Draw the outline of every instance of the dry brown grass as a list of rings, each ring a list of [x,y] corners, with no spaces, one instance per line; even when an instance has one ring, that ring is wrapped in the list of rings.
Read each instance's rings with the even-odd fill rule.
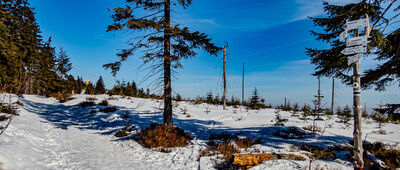
[[[249,138],[237,138],[235,142],[240,148],[242,148],[246,149],[254,145],[255,143],[255,141],[251,138],[247,137]]]
[[[301,149],[306,151],[311,152],[311,155],[307,155],[311,158],[314,159],[333,160],[336,159],[336,154],[335,156],[336,151],[341,150],[345,150],[348,148],[336,147],[331,147],[324,149],[322,149],[317,146],[310,145],[304,144],[300,146]]]
[[[125,137],[130,135],[133,130],[133,128],[131,127],[125,127],[120,130],[121,131],[116,132],[115,136],[118,137]]]
[[[78,106],[83,108],[88,107],[94,106],[96,104],[92,101],[84,101],[80,103],[79,102]]]
[[[54,92],[56,93],[51,93],[46,96],[48,97],[52,97],[56,99],[61,103],[63,103],[76,99],[72,97],[71,98],[69,94],[58,92]]]
[[[114,97],[110,97],[106,100],[118,100],[118,98]]]
[[[8,120],[10,117],[9,116],[1,115],[0,116],[0,121]]]
[[[395,149],[389,145],[381,142],[376,142],[372,144],[366,144],[363,146],[365,150],[367,150],[373,154],[375,156],[383,161],[388,166],[392,169],[399,168],[400,166],[400,150]],[[371,160],[370,161],[368,157],[364,157],[364,161],[368,164],[372,165],[373,164]]]
[[[142,130],[139,137],[138,142],[143,146],[150,149],[154,148],[158,148],[160,147],[166,149],[166,148],[177,147],[184,147],[188,145],[192,139],[188,133],[178,127],[174,127],[165,126],[161,124],[152,124],[147,128]]]
[[[94,97],[86,97],[86,100],[90,101],[94,101],[98,99]]]
[[[107,106],[109,105],[109,102],[106,100],[103,100],[96,105]]]
[[[12,115],[18,115],[17,109],[18,109],[17,107],[9,104],[4,103],[0,103],[0,113],[4,113]]]
[[[212,156],[220,154],[224,155],[223,156],[223,160],[226,162],[230,162],[233,155],[233,154],[238,153],[239,153],[239,149],[232,143],[228,141],[223,141],[223,142],[218,144],[210,143],[209,141],[209,145],[215,145],[211,147],[201,151],[199,157],[199,158],[205,156]]]

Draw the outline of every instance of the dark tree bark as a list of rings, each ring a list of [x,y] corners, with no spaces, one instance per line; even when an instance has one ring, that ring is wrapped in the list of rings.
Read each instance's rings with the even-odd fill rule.
[[[165,0],[164,11],[165,20],[164,31],[164,111],[163,115],[164,119],[164,125],[169,126],[173,126],[172,115],[172,101],[171,74],[171,66],[170,45],[170,0]]]

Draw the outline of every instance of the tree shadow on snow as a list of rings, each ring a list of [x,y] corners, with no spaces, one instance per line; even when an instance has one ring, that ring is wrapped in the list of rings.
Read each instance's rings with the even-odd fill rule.
[[[24,108],[28,111],[38,115],[54,125],[55,127],[66,130],[70,127],[73,126],[80,129],[95,130],[99,130],[101,135],[113,135],[125,126],[125,122],[122,118],[122,114],[129,112],[130,123],[138,129],[142,129],[147,127],[152,123],[163,123],[163,116],[161,111],[153,112],[155,111],[141,111],[130,108],[115,106],[119,111],[108,113],[99,112],[99,109],[106,107],[98,105],[84,108],[74,105],[70,106],[57,103],[53,104],[48,104],[22,99],[24,103]],[[209,136],[209,133],[204,133],[210,131],[208,126],[222,124],[213,120],[207,121],[192,119],[178,119],[174,114],[174,125],[183,129],[196,139],[206,140]],[[127,137],[125,138],[121,138],[118,140],[127,140],[132,138]],[[96,110],[97,112],[91,113],[92,110]]]
[[[325,148],[326,146],[330,146],[340,144],[348,144],[352,138],[338,135],[334,136],[325,136],[317,134],[311,134],[307,135],[303,138],[297,139],[285,139],[281,137],[273,135],[274,133],[280,130],[289,128],[288,126],[284,127],[276,126],[270,126],[268,127],[259,127],[237,128],[224,128],[220,129],[221,131],[232,134],[238,134],[239,136],[250,137],[254,139],[259,138],[263,139],[261,144],[272,148],[279,149],[284,149],[279,145],[284,144],[290,144],[298,146],[298,145],[305,144],[310,145],[317,146],[321,148]]]
[[[114,106],[119,110],[117,112],[107,113],[98,112],[99,109],[104,108],[104,106],[97,106],[82,108],[75,106],[69,106],[57,103],[55,104],[46,104],[23,99],[24,107],[27,111],[37,114],[58,128],[67,130],[71,126],[81,129],[94,130],[98,130],[101,135],[113,135],[125,126],[125,123],[121,115],[128,111],[132,125],[139,129],[147,128],[152,123],[163,123],[163,118],[161,110],[156,112],[148,111],[141,111],[130,108]],[[207,140],[211,133],[219,133],[223,132],[233,134],[237,134],[244,137],[260,138],[263,139],[261,145],[267,146],[273,148],[282,149],[281,144],[291,144],[295,145],[306,144],[318,146],[322,148],[328,145],[341,144],[347,144],[353,138],[342,136],[324,136],[316,134],[308,136],[302,139],[285,139],[272,135],[283,127],[270,126],[268,127],[257,127],[237,128],[218,126],[223,124],[214,120],[180,119],[174,115],[174,125],[183,129],[189,133],[194,139]],[[128,140],[132,138],[130,137],[116,139],[119,140]],[[96,112],[91,114],[91,109],[96,109]]]

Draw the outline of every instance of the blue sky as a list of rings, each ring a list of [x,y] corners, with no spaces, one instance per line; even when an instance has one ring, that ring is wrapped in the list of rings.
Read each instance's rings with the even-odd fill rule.
[[[322,16],[322,1],[312,0],[287,0],[283,1],[267,0],[254,0],[250,1],[236,0],[195,0],[192,6],[185,10],[175,6],[172,14],[174,22],[205,33],[209,35],[217,45],[222,46],[225,42],[229,43],[227,64],[229,85],[228,96],[241,96],[241,85],[242,63],[245,62],[246,78],[245,94],[247,98],[256,86],[259,90],[261,95],[266,99],[266,103],[281,104],[286,96],[293,103],[310,103],[317,89],[317,79],[311,76],[314,66],[310,64],[309,59],[305,54],[305,47],[324,48],[328,46],[316,40],[308,32],[316,29],[308,16]],[[65,1],[43,0],[30,0],[31,5],[35,10],[36,16],[44,37],[52,36],[54,46],[65,49],[71,58],[74,67],[71,72],[74,76],[81,76],[85,79],[96,81],[101,74],[106,82],[107,88],[111,88],[116,80],[134,81],[138,83],[140,87],[147,88],[149,82],[142,82],[145,72],[137,71],[142,62],[135,57],[130,58],[123,66],[116,78],[102,68],[103,64],[116,60],[115,53],[120,49],[126,48],[126,41],[135,36],[133,33],[121,32],[106,32],[106,27],[112,23],[111,14],[107,9],[126,5],[124,0],[73,0]],[[185,97],[203,96],[211,90],[214,94],[222,94],[221,82],[222,66],[221,60],[222,54],[216,57],[200,52],[198,56],[183,62],[184,68],[178,70],[178,79],[173,81],[174,91]],[[381,94],[372,90],[363,92],[362,102],[374,107],[381,101],[390,103],[399,102],[400,96],[400,91],[397,84]],[[343,85],[337,80],[335,102],[342,106],[352,103],[352,89]],[[328,107],[330,102],[331,94],[331,79],[322,78],[321,82],[322,92],[325,98],[323,103]],[[362,68],[367,68],[377,64],[372,59],[366,59],[362,61]],[[330,3],[341,4],[355,2],[354,0],[329,0]],[[153,89],[152,85],[148,88]]]

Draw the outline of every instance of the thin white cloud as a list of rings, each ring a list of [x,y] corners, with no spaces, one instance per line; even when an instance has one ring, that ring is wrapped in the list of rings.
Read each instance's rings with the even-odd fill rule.
[[[288,21],[290,22],[297,21],[306,19],[309,17],[313,17],[318,16],[323,14],[323,7],[322,5],[323,1],[315,0],[296,0],[296,4],[300,5],[298,10],[295,14],[293,18]],[[351,3],[359,2],[359,0],[326,0],[327,3],[338,5],[343,5]]]

